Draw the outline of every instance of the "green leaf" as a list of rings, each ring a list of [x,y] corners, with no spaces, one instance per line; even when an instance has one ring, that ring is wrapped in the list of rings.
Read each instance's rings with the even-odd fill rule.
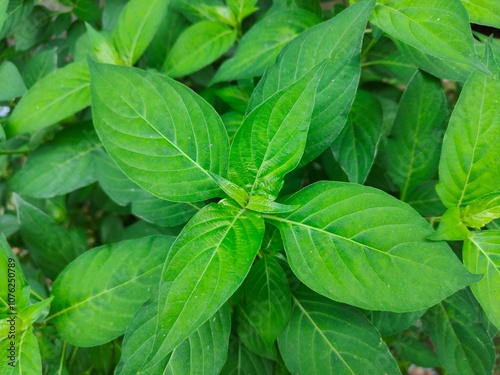
[[[53,300],[51,314],[48,319],[53,322],[62,338],[73,345],[85,347],[103,344],[123,334],[137,311],[150,296],[149,292],[158,281],[161,271],[161,266],[175,238],[164,236],[151,236],[133,240],[128,240],[95,248],[86,252],[70,264],[57,278],[52,289]]]
[[[134,64],[144,52],[154,37],[162,21],[166,15],[170,0],[152,0],[145,2],[141,0],[130,0],[125,6],[121,12],[112,35],[113,41],[117,51],[122,60],[125,64],[130,66]]]
[[[245,346],[248,349],[253,353],[265,358],[273,360],[277,360],[277,348],[274,341],[271,344],[267,344],[261,333],[256,326],[256,322],[259,322],[260,318],[255,316],[250,316],[244,311],[242,307],[238,305],[235,309],[233,321],[237,327],[232,331],[237,333],[239,338]]]
[[[300,206],[295,206],[287,205],[271,201],[265,198],[258,196],[253,196],[248,202],[246,206],[248,209],[263,213],[285,213],[295,211]]]
[[[401,99],[392,130],[391,137],[387,143],[388,173],[400,189],[401,200],[405,201],[409,192],[416,187],[429,180],[437,173],[439,160],[442,137],[447,116],[447,104],[445,95],[440,81],[426,74],[417,71],[407,87]]]
[[[48,198],[65,194],[92,183],[96,180],[94,155],[102,147],[97,136],[91,126],[80,124],[71,127],[57,134],[53,141],[45,144],[30,155],[22,170],[15,174],[9,183],[11,189],[21,195],[39,198]]]
[[[19,312],[28,305],[30,292],[30,288],[24,275],[19,261],[8,244],[4,235],[0,233],[0,274],[1,280],[4,280],[4,286],[0,290],[0,318],[7,318],[11,317],[11,314]]]
[[[219,116],[212,107],[187,87],[163,75],[131,68],[92,63],[92,96],[94,124],[105,148],[123,172],[134,182],[156,196],[167,200],[193,202],[220,196],[221,192],[218,186],[211,176],[210,172],[223,176],[227,167],[229,149],[227,133]]]
[[[110,36],[109,36],[103,32],[99,32],[94,29],[90,24],[86,23],[85,25],[87,30],[89,41],[91,48],[90,54],[92,58],[99,62],[120,65],[124,64],[114,46]]]
[[[215,61],[226,52],[234,44],[237,34],[236,30],[229,26],[219,22],[209,21],[201,21],[189,27],[183,31],[173,46],[168,56],[162,69],[163,72],[171,77],[178,77],[187,75],[197,71]]]
[[[489,319],[496,327],[500,329],[500,300],[498,297],[500,293],[500,230],[490,230],[486,231],[477,231],[473,232],[470,238],[464,243],[463,254],[463,261],[467,269],[471,272],[484,274],[484,277],[478,282],[471,284],[472,291],[484,310]]]
[[[462,63],[443,59],[439,57],[433,56],[426,53],[405,43],[398,40],[393,40],[405,58],[418,68],[439,78],[452,80],[460,82],[465,82],[471,73],[471,70],[469,66]]]
[[[251,200],[253,196],[260,196],[272,201],[276,198],[283,185],[283,176],[297,166],[303,154],[313,107],[316,89],[320,76],[327,65],[323,62],[301,79],[289,87],[275,94],[247,115],[243,123],[236,134],[231,147],[229,170],[229,179],[246,190]]]
[[[0,233],[2,233],[7,237],[8,237],[15,233],[19,230],[19,223],[16,216],[7,214],[4,213],[0,218]]]
[[[435,241],[444,240],[452,241],[465,240],[470,236],[470,232],[461,220],[460,211],[457,207],[451,207],[445,212],[441,218],[438,229],[428,237],[431,240],[437,240]]]
[[[377,98],[371,94],[365,91],[358,90],[354,101],[346,124],[339,135],[331,145],[331,149],[336,159],[348,177],[349,181],[362,184],[366,179],[375,159],[380,138],[383,122],[382,108]]]
[[[266,68],[272,65],[275,61],[277,56],[284,46],[305,30],[317,24],[321,21],[317,16],[309,12],[298,9],[291,9],[269,14],[256,24],[243,36],[233,57],[225,61],[221,66],[211,82],[212,83],[255,77],[263,74]]]
[[[436,353],[431,348],[428,342],[424,342],[419,336],[424,336],[412,327],[412,329],[406,331],[397,336],[395,340],[390,340],[389,344],[393,353],[397,353],[399,361],[405,361],[418,366],[426,368],[436,368],[441,366]]]
[[[357,90],[360,71],[360,56],[361,44],[366,24],[374,4],[374,0],[364,0],[348,8],[332,19],[311,28],[302,33],[285,47],[280,53],[275,64],[268,69],[256,88],[250,101],[248,113],[279,91],[301,79],[325,59],[329,59],[317,88],[317,93],[305,150],[301,165],[305,164],[321,154],[332,142],[340,132],[345,123]]]
[[[223,369],[222,369],[221,375],[257,374],[262,375],[269,375],[273,374],[273,367],[271,361],[255,354],[251,352],[244,346],[242,342],[236,339],[230,340],[228,357]]]
[[[39,81],[47,75],[51,73],[57,69],[57,60],[58,62],[57,48],[52,48],[47,50],[41,51],[28,61],[24,67],[22,74],[25,83],[28,88],[30,88]]]
[[[410,205],[424,217],[435,217],[441,216],[446,210],[439,197],[437,194],[435,187],[436,185],[436,181],[428,181],[423,184],[414,188],[408,193],[406,198],[406,202]]]
[[[259,0],[226,0],[227,6],[235,16],[239,24],[245,18],[253,13],[259,9],[256,6]]]
[[[2,83],[0,90],[0,101],[12,100],[23,95],[27,90],[20,73],[17,68],[12,62],[8,61],[4,61],[0,66],[0,80]]]
[[[377,331],[363,314],[353,307],[336,303],[325,298],[302,286],[293,293],[292,300],[293,305],[290,321],[278,340],[280,351],[289,370],[295,374],[361,374],[365,373],[374,374],[401,374],[395,361]]]
[[[165,262],[159,289],[159,313],[155,321],[155,336],[150,350],[141,356],[142,366],[134,369],[147,370],[157,363],[197,329],[220,308],[242,283],[250,269],[261,244],[264,231],[264,223],[260,215],[224,202],[217,205],[213,204],[205,207],[191,219],[178,236]]]
[[[4,356],[0,362],[0,372],[4,375],[23,375],[27,374],[40,375],[42,374],[42,363],[37,338],[33,333],[33,328],[29,327],[27,330],[17,333],[14,341],[8,340],[3,340],[0,344],[0,350]],[[11,355],[14,351],[15,355]]]
[[[252,268],[244,283],[244,295],[243,300],[240,304],[241,312],[248,318],[246,322],[251,322],[252,326],[239,324],[238,327],[238,334],[242,341],[246,344],[246,338],[253,335],[260,335],[267,346],[271,346],[287,324],[290,315],[291,307],[291,296],[287,278],[285,273],[277,261],[269,257],[265,257],[257,262]]]
[[[78,112],[86,107],[90,104],[89,77],[88,69],[85,64],[77,63],[72,63],[62,68],[57,70],[46,76],[35,84],[22,98],[13,112],[5,129],[8,136],[12,136],[23,133],[36,131],[56,123]]]
[[[338,182],[320,182],[309,186],[285,201],[286,204],[301,205],[299,209],[288,215],[263,215],[266,219],[279,228],[291,268],[302,282],[317,292],[334,300],[367,309],[400,312],[416,311],[429,307],[474,281],[478,281],[478,276],[469,274],[446,244],[432,242],[425,240],[433,231],[428,222],[406,204],[377,189],[354,184]]]
[[[49,312],[50,305],[54,297],[51,297],[27,307],[20,312],[20,318],[22,321],[22,330],[27,329],[34,323],[38,320],[44,319]]]
[[[439,166],[439,182],[436,189],[444,205],[449,208],[453,206],[462,207],[485,195],[500,191],[500,149],[497,144],[500,137],[500,102],[497,98],[500,91],[500,80],[492,76],[488,76],[481,73],[474,73],[466,82],[451,116],[444,138]],[[485,59],[489,67],[495,66],[490,48],[487,47]]]
[[[478,24],[491,26],[496,28],[500,28],[500,3],[495,0],[461,0],[469,15],[470,22]]]
[[[4,39],[5,37],[9,35],[21,24],[23,20],[31,14],[34,7],[34,0],[11,0],[6,2],[8,3],[6,14],[5,22],[3,23],[3,27],[0,32],[0,39]],[[2,4],[4,8],[5,8],[5,4]]]
[[[491,222],[491,221],[500,217],[500,193],[493,193],[480,198],[473,201],[462,210],[461,215],[462,222],[469,227],[471,227],[479,229]]]
[[[177,375],[192,374],[218,374],[224,365],[227,355],[231,324],[231,319],[229,305],[226,304],[208,320],[196,331],[187,338],[159,363],[148,371],[153,374]],[[139,348],[130,348],[128,339],[133,344],[134,340],[138,339],[137,343],[141,342],[139,336],[134,337],[133,335],[139,335],[139,331],[133,331],[129,328],[129,332],[133,332],[131,336],[126,338],[122,360],[125,364],[117,374],[129,374],[132,370],[130,366],[134,361],[134,357],[129,358],[129,353],[136,357],[139,353],[130,350],[135,349],[144,350],[144,346],[148,345],[147,341]],[[145,316],[136,316],[147,325],[154,321],[153,317],[157,314],[158,308],[157,304],[152,303]],[[133,322],[132,327],[138,326],[137,322]],[[143,326],[140,330],[144,330]]]
[[[96,165],[97,175],[100,185],[109,197],[118,204],[124,206],[131,203],[131,210],[134,215],[147,221],[153,223],[163,226],[174,226],[182,224],[186,222],[203,206],[203,202],[197,203],[181,203],[168,201],[155,197],[134,183],[122,172],[108,155],[104,153],[98,153],[96,161]]]
[[[395,335],[405,330],[418,320],[425,312],[425,310],[416,311],[405,313],[397,313],[382,311],[370,311],[368,315],[371,322],[379,332],[380,332],[381,336],[386,336]]]
[[[72,260],[85,251],[86,243],[82,242],[80,238],[76,238],[76,234],[57,224],[46,214],[34,206],[24,201],[20,197],[16,196],[16,203],[18,212],[18,216],[21,224],[20,232],[27,249],[30,250],[30,255],[35,262],[46,275],[53,280]]]
[[[440,0],[428,0],[424,3],[414,0],[378,0],[374,9],[370,22],[391,36],[423,52],[440,59],[460,63],[481,71],[488,71],[475,55],[472,35],[467,12],[460,0],[449,0],[444,2]]]
[[[492,340],[483,324],[483,312],[469,290],[461,290],[430,309],[423,317],[424,326],[431,338],[439,359],[444,369],[451,374],[464,375],[487,374],[492,373],[495,362],[495,352]]]
[[[9,0],[0,0],[0,31],[2,30],[4,23],[7,18],[7,11],[9,3]]]

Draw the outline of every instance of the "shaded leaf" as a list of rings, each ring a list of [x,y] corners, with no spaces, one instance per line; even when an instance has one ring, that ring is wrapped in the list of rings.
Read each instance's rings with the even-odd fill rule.
[[[22,77],[17,68],[12,62],[8,61],[4,61],[0,66],[0,80],[2,84],[0,88],[0,101],[12,100],[23,95],[27,90],[24,82]]]
[[[262,375],[269,375],[273,374],[272,367],[272,362],[251,352],[245,347],[241,341],[235,339],[230,341],[228,357],[226,362],[222,370],[221,375],[257,374]]]

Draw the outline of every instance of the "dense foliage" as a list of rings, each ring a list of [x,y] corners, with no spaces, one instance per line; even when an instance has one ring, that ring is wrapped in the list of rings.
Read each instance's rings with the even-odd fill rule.
[[[362,0],[342,3],[313,0],[49,0],[0,0],[0,374],[47,374],[401,374],[413,364],[451,374],[493,374],[496,360],[495,341],[500,324],[500,43],[492,34],[500,27],[500,2],[493,0]]]

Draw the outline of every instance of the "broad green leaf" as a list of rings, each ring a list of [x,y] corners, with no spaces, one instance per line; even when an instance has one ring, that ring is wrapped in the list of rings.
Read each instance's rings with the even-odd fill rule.
[[[113,41],[117,51],[123,62],[127,65],[133,65],[144,52],[155,35],[162,21],[166,15],[170,0],[152,0],[145,2],[142,0],[130,0],[125,6],[121,12],[112,35]]]
[[[462,222],[469,227],[471,227],[479,229],[491,222],[491,221],[500,217],[500,193],[494,193],[485,196],[473,201],[462,210],[461,215]]]
[[[244,343],[254,335],[261,336],[268,347],[272,345],[286,325],[290,316],[291,304],[290,290],[287,278],[285,273],[277,261],[269,257],[265,257],[257,262],[252,268],[244,283],[244,295],[243,300],[240,304],[241,313],[248,317],[245,324],[240,323],[238,326],[238,335]]]
[[[229,26],[218,22],[210,21],[201,21],[189,27],[183,31],[173,46],[168,56],[162,69],[164,73],[171,77],[178,77],[187,75],[197,71],[213,62],[225,53],[234,44],[237,34],[236,30]]]
[[[299,209],[288,215],[263,215],[266,219],[279,228],[291,269],[302,282],[317,292],[334,300],[367,309],[400,312],[417,311],[431,306],[472,282],[477,281],[479,277],[468,273],[445,242],[432,242],[425,240],[433,231],[430,224],[406,204],[379,190],[370,187],[340,182],[318,182],[304,189],[285,201],[286,204],[301,205]]]
[[[406,202],[410,205],[424,217],[437,217],[442,216],[446,209],[442,203],[437,193],[435,188],[436,184],[435,180],[431,181],[428,181],[419,186],[416,187],[409,192],[406,197]]]
[[[418,311],[405,313],[397,313],[382,311],[370,311],[368,315],[371,322],[379,332],[380,332],[381,336],[386,336],[395,335],[405,330],[418,320],[425,312],[425,310]]]
[[[201,203],[184,203],[172,202],[161,199],[154,196],[134,183],[122,172],[108,155],[104,153],[98,153],[96,161],[96,165],[97,177],[101,186],[108,196],[118,204],[124,206],[131,203],[131,209],[133,214],[149,222],[164,226],[174,226],[185,223],[204,205]]]
[[[416,187],[429,180],[437,173],[442,137],[447,116],[447,101],[440,81],[426,74],[417,71],[407,87],[401,99],[397,114],[387,146],[387,163],[388,172],[392,179],[399,186],[401,200],[406,201],[408,193]]]
[[[0,233],[0,276],[4,281],[3,286],[0,290],[0,318],[10,318],[13,314],[17,313],[28,305],[29,299],[30,289],[19,262],[6,240],[4,235]]]
[[[391,36],[423,52],[441,59],[463,64],[473,69],[487,72],[486,68],[475,55],[472,35],[467,12],[460,0],[427,0],[423,2],[416,0],[378,0],[373,12],[370,22]]]
[[[269,14],[254,26],[243,36],[233,57],[225,61],[221,66],[211,82],[214,83],[239,79],[255,77],[263,74],[266,68],[272,65],[275,61],[277,56],[283,47],[305,30],[317,24],[321,21],[317,16],[309,12],[298,9],[290,9],[279,12]]]
[[[302,33],[285,47],[280,53],[275,64],[268,69],[256,88],[250,101],[248,113],[282,89],[298,81],[325,59],[329,59],[319,83],[305,151],[300,165],[305,164],[321,154],[332,142],[340,132],[345,123],[357,90],[360,71],[360,56],[361,44],[366,24],[374,4],[374,0],[364,0],[348,8],[332,19],[310,28]]]
[[[46,76],[35,84],[22,98],[13,112],[5,129],[8,136],[13,136],[23,133],[36,131],[56,123],[78,112],[86,107],[90,104],[89,76],[87,64],[72,63],[62,68],[57,70]]]
[[[405,58],[418,68],[439,78],[452,80],[460,82],[465,82],[471,73],[471,69],[468,65],[454,61],[441,59],[443,58],[430,55],[410,45],[395,39],[394,41]]]
[[[254,196],[259,196],[272,201],[276,198],[283,185],[283,176],[297,166],[303,154],[315,99],[316,88],[320,77],[326,65],[324,61],[314,68],[304,77],[289,87],[275,94],[247,115],[235,136],[231,148],[229,168],[229,179],[246,190],[250,198]]]
[[[21,236],[27,248],[30,252],[30,256],[45,274],[52,279],[55,279],[60,272],[73,260],[85,251],[86,244],[71,231],[57,224],[46,214],[34,206],[26,202],[17,196],[16,201],[19,220],[21,225],[20,230]]]
[[[467,11],[469,15],[470,22],[478,24],[491,26],[496,28],[500,28],[500,3],[495,0],[461,0]]]
[[[230,340],[228,357],[223,369],[222,370],[221,375],[231,375],[250,374],[269,375],[273,374],[273,363],[267,359],[250,352],[243,344],[243,343],[235,338],[236,339]]]
[[[194,216],[178,236],[165,262],[159,288],[159,313],[156,319],[154,342],[149,353],[142,355],[143,370],[147,370],[157,363],[197,329],[220,308],[242,283],[249,271],[261,244],[264,231],[264,222],[258,214],[242,209],[224,201],[218,205],[212,204],[205,207]]]
[[[452,206],[462,207],[485,195],[500,191],[500,148],[497,143],[500,138],[500,102],[497,98],[500,91],[500,80],[493,76],[488,76],[481,73],[474,73],[466,82],[451,116],[444,138],[439,166],[439,182],[436,187],[438,193],[444,205],[448,208]],[[490,48],[487,48],[485,58],[489,67],[495,67]]]
[[[154,195],[167,200],[176,201],[193,202],[220,196],[221,191],[209,173],[224,175],[227,167],[229,150],[227,133],[219,116],[212,107],[187,87],[161,74],[143,71],[135,68],[123,67],[92,63],[92,97],[94,125],[106,149],[115,162],[130,179]]]
[[[128,0],[107,0],[104,5],[102,15],[102,21],[103,29],[109,32],[113,31],[120,16],[123,9],[128,2]]]
[[[425,331],[429,334],[441,364],[448,373],[460,375],[491,374],[495,363],[495,352],[492,340],[483,324],[483,317],[484,313],[468,289],[460,291],[428,310],[423,319]]]
[[[21,195],[39,198],[48,198],[65,194],[92,183],[97,180],[94,156],[98,150],[102,147],[97,136],[91,126],[83,124],[77,124],[57,134],[53,141],[45,144],[30,155],[24,167],[10,180],[9,185],[11,189]]]
[[[26,330],[21,332],[17,332],[14,341],[8,340],[3,340],[0,344],[0,350],[2,353],[3,358],[0,362],[0,373],[3,375],[42,375],[42,363],[37,338],[33,333],[33,328],[30,327]]]
[[[28,88],[30,88],[39,81],[47,75],[51,73],[57,69],[57,60],[58,62],[57,48],[52,48],[47,50],[41,51],[29,60],[24,67],[22,74],[25,83]]]
[[[375,328],[361,312],[353,307],[333,302],[304,287],[293,292],[292,299],[293,306],[290,320],[285,330],[280,336],[278,340],[280,351],[289,370],[294,374],[316,374],[320,375],[331,374],[401,374],[395,361]]]
[[[23,95],[27,90],[24,82],[22,77],[17,68],[12,62],[8,61],[4,61],[0,66],[0,81],[2,84],[0,87],[0,101],[12,100]]]
[[[258,0],[227,0],[226,2],[228,7],[232,12],[235,16],[239,24],[245,18],[253,13],[258,10],[257,6]]]
[[[436,232],[432,233],[428,238],[432,240],[445,240],[452,241],[465,240],[470,236],[470,232],[461,220],[460,211],[457,207],[450,207],[442,216],[438,227]]]
[[[7,2],[6,19],[4,15],[4,19],[3,26],[0,30],[0,39],[3,39],[14,31],[24,19],[30,15],[33,9],[34,5],[34,0],[11,0]],[[4,8],[6,4],[2,4]]]
[[[109,245],[105,245],[86,252],[75,260],[58,276],[52,288],[53,301],[49,320],[53,322],[62,338],[73,345],[86,347],[103,344],[123,334],[137,311],[150,296],[149,291],[157,284],[163,262],[175,238],[164,236],[151,236],[133,240],[128,240]]]
[[[153,374],[177,375],[190,374],[218,374],[224,365],[227,355],[231,324],[231,319],[229,305],[225,304],[196,331],[187,338],[159,363],[147,372]],[[133,366],[135,361],[140,358],[141,353],[149,347],[151,340],[144,340],[140,333],[150,327],[154,333],[154,318],[158,311],[158,304],[150,301],[147,309],[141,310],[141,314],[137,314],[129,329],[125,338],[121,362],[116,373],[125,374],[136,373]]]
[[[473,232],[471,237],[464,243],[463,254],[463,261],[467,269],[471,272],[484,274],[484,277],[478,282],[471,284],[472,291],[484,310],[490,321],[498,328],[500,328],[500,298],[497,297],[500,295],[500,230],[489,230],[485,231]]]
[[[365,180],[373,164],[377,151],[378,145],[381,135],[383,121],[382,108],[377,98],[371,94],[365,91],[358,90],[354,101],[346,124],[339,135],[331,145],[331,149],[336,159],[348,177],[349,181],[362,184]]]
[[[2,30],[4,23],[7,17],[7,11],[9,3],[9,0],[0,0],[0,31]]]

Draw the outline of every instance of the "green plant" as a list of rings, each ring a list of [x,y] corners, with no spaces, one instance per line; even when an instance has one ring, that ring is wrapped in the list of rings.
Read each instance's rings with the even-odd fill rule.
[[[2,374],[287,374],[400,374],[414,364],[453,374],[492,374],[496,358],[494,340],[500,327],[500,146],[500,41],[471,30],[471,23],[500,28],[500,4],[487,0],[362,0],[343,5],[299,0],[197,0],[107,1],[103,8],[93,0],[34,1],[0,0],[1,47],[0,94],[4,114],[0,131],[0,228],[1,268],[0,341]]]

